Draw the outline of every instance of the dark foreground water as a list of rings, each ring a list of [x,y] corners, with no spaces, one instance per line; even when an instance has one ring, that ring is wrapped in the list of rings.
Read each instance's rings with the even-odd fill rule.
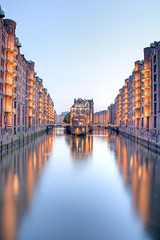
[[[65,136],[62,129],[55,129],[52,133],[37,138],[35,142],[32,142],[6,155],[1,158],[0,165],[0,240],[12,240],[16,239],[21,240],[87,240],[131,240],[160,239],[160,156],[148,150],[126,138],[109,133],[105,130],[99,129],[89,136],[81,138],[79,137]]]

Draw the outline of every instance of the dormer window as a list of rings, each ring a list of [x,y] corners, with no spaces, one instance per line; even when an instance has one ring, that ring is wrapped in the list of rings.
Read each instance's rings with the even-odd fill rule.
[[[13,35],[14,31],[13,27],[10,27],[10,33],[12,33]]]

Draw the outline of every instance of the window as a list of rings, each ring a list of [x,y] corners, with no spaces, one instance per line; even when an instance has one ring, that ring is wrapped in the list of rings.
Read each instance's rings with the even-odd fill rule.
[[[2,127],[2,123],[3,111],[3,98],[1,98],[0,105],[0,127]]]
[[[154,104],[154,112],[155,116],[157,112],[156,107],[157,109],[157,104],[155,102]]]
[[[4,67],[4,59],[1,58],[1,66]]]
[[[5,49],[2,45],[1,52],[4,56],[5,50]]]
[[[5,42],[5,36],[6,35],[2,34],[2,40],[4,44]]]
[[[4,77],[4,73],[1,69],[1,71],[0,75],[3,80]]]
[[[3,85],[4,84],[0,83],[0,91],[4,92],[3,91]]]
[[[154,128],[156,128],[156,116],[154,116]]]
[[[144,126],[144,119],[142,117],[142,129]]]
[[[10,33],[12,33],[13,35],[14,31],[13,27],[10,27]]]

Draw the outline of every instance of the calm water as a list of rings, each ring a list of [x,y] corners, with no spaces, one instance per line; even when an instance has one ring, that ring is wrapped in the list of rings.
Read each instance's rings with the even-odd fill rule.
[[[121,136],[117,136],[101,129],[96,130],[92,135],[83,138],[77,137],[65,136],[62,129],[55,129],[52,133],[37,138],[36,142],[32,142],[27,145],[8,154],[1,158],[0,165],[0,239],[5,240],[40,240],[44,239],[49,240],[95,240],[129,240],[160,239],[160,156]]]

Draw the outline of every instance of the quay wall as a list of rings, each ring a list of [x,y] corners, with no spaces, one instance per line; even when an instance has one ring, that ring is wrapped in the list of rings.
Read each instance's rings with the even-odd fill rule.
[[[119,128],[118,130],[119,134],[120,134],[130,139],[131,139],[140,144],[146,148],[150,149],[157,152],[158,153],[160,153],[160,138],[152,136],[151,137],[149,132],[144,133],[138,132],[131,132],[122,128]]]
[[[47,126],[43,126],[43,127],[36,129],[31,129],[26,132],[20,133],[15,135],[13,134],[9,134],[9,132],[7,132],[2,136],[1,134],[0,139],[0,155],[5,153],[13,149],[15,149],[35,139],[39,136],[43,134],[48,130]]]

